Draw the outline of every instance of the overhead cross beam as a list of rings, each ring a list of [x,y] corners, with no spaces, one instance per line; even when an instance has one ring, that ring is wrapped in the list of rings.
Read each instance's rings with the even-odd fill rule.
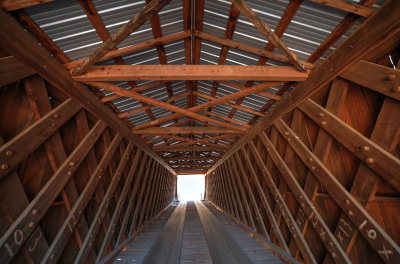
[[[89,68],[87,73],[79,76],[72,76],[77,81],[125,81],[148,80],[236,80],[273,81],[304,81],[308,76],[308,72],[300,72],[290,66],[250,66],[228,65],[106,65],[102,66],[93,66]]]

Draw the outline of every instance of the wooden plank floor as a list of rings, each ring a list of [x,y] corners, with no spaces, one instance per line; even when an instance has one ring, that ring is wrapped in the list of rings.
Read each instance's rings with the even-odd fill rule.
[[[131,243],[126,251],[121,253],[115,260],[114,263],[150,263],[154,264],[169,263],[173,264],[184,263],[213,263],[217,264],[228,263],[273,263],[271,264],[283,263],[283,261],[263,246],[233,222],[224,214],[215,209],[211,204],[198,202],[180,203],[176,208],[174,207],[169,208],[163,215],[165,218],[160,221],[156,221],[135,240]]]

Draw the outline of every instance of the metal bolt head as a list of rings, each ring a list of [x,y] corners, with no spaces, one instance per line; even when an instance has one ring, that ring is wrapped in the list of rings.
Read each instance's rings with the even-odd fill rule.
[[[308,161],[311,162],[314,160],[312,158],[308,158]]]
[[[29,228],[33,228],[35,224],[34,222],[30,222],[28,225]]]
[[[392,88],[392,92],[400,92],[400,86],[397,86]]]
[[[336,257],[336,253],[332,252],[331,255],[334,259]]]
[[[2,164],[1,167],[2,170],[7,170],[9,168],[8,164]]]
[[[73,175],[72,174],[72,171],[68,171],[67,174],[69,176]]]
[[[332,241],[331,240],[328,244],[330,245],[328,246],[333,246],[334,245]]]
[[[51,124],[51,127],[55,127],[55,123],[53,121]]]
[[[350,210],[349,209],[348,214],[349,216],[353,216],[353,212]]]
[[[318,114],[319,117],[323,117],[324,116],[324,112],[323,114],[322,112]]]
[[[71,165],[71,167],[75,165],[75,163],[74,162],[70,162],[69,165],[70,167]]]
[[[369,151],[370,150],[369,146],[362,146],[361,149],[363,151]]]
[[[350,203],[350,201],[346,199],[345,202],[346,205],[349,205]]]
[[[388,74],[390,75],[386,75],[385,78],[387,80],[395,80],[396,79],[396,75],[392,74]]]
[[[7,152],[6,150],[6,156],[10,157],[13,156],[14,153],[12,151],[8,150]]]
[[[370,163],[374,163],[374,159],[372,157],[368,157],[370,158],[365,159],[366,162],[372,164]]]
[[[58,120],[59,116],[58,114],[54,114],[53,116],[56,120],[57,118]]]
[[[35,215],[36,215],[40,212],[39,211],[38,209],[34,209],[33,211],[32,209],[32,214]]]
[[[284,132],[285,135],[289,135],[290,133],[286,131],[287,132]]]
[[[320,124],[323,126],[326,126],[327,124],[327,122],[326,121],[322,121]]]
[[[315,167],[313,166],[311,166],[311,170],[314,171],[315,169]]]
[[[54,259],[55,257],[55,255],[53,253],[50,257],[50,259]]]

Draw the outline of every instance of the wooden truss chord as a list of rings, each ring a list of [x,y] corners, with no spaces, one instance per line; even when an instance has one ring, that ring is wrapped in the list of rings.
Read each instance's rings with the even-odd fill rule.
[[[270,81],[302,81],[306,80],[308,76],[308,72],[300,72],[290,66],[252,66],[230,65],[105,65],[103,66],[91,66],[86,73],[82,75],[72,76],[74,80],[82,82],[115,81],[159,80],[161,81],[184,80],[239,80]]]
[[[173,161],[192,161],[190,160],[199,161],[215,161],[219,159],[218,157],[206,156],[183,156],[181,157],[177,157],[167,158],[163,159],[168,162]]]
[[[350,81],[358,84],[400,101],[400,70],[392,68],[360,60],[340,75],[342,77]]]
[[[192,146],[176,147],[173,145],[169,146],[161,147],[153,147],[153,150],[157,152],[163,152],[180,151],[184,151],[182,152],[189,151],[194,151],[213,152],[218,152],[225,151],[230,148],[229,147],[222,145],[218,147],[216,146],[210,146],[212,147],[204,146]]]
[[[367,212],[359,203],[344,187],[335,177],[323,164],[304,144],[297,136],[286,124],[282,119],[274,123],[274,125],[303,162],[313,173],[330,195],[337,203],[347,215],[354,225],[358,227],[359,231],[386,263],[391,263],[400,261],[400,247],[393,240],[371,216]],[[389,256],[383,255],[383,250],[390,250],[393,254]]]
[[[309,99],[299,106],[299,107],[305,114],[316,122],[321,124],[322,129],[326,130],[327,132],[349,150],[369,167],[373,170],[398,191],[400,191],[400,180],[398,176],[400,169],[400,160],[377,144],[349,126],[337,117],[310,99]]]
[[[12,56],[10,56],[6,57],[0,58],[0,87],[18,81],[18,80],[23,79],[32,75],[35,73],[33,69],[29,67],[25,64],[19,61]]]

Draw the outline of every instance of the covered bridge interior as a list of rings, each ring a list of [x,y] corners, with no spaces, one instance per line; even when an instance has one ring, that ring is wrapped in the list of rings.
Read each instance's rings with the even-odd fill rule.
[[[0,0],[0,263],[140,263],[138,258],[128,256],[143,250],[142,263],[400,263],[400,0],[137,0]],[[205,173],[205,202],[177,202],[177,175]],[[210,255],[198,255],[207,249]],[[261,257],[266,251],[270,260]],[[193,253],[181,253],[191,248]]]

